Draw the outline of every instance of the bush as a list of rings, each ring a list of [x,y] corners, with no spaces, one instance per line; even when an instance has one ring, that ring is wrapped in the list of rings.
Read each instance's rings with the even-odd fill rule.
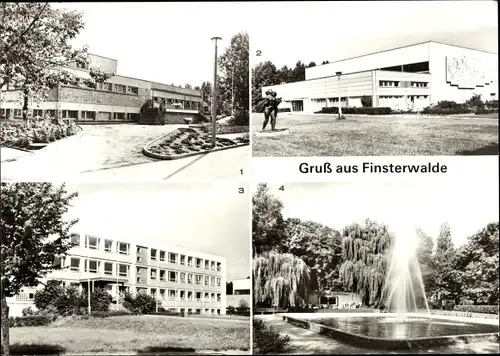
[[[22,311],[22,316],[31,316],[35,315],[35,311],[33,310],[31,306],[29,306],[25,308]]]
[[[150,314],[155,312],[157,303],[155,298],[151,295],[139,293],[136,295],[130,294],[132,293],[126,292],[123,298],[123,306],[127,309],[134,313]]]
[[[490,100],[492,101],[487,101],[485,104],[486,108],[491,109],[498,109],[498,100]]]
[[[342,114],[349,114],[370,115],[387,115],[392,114],[392,109],[389,107],[347,107],[342,109]],[[338,114],[338,107],[325,107],[319,111],[314,113],[334,114]]]
[[[226,314],[231,315],[235,315],[236,313],[236,309],[235,307],[231,305],[226,308]]]
[[[91,314],[92,317],[101,318],[116,316],[127,316],[132,314],[130,311],[126,310],[113,310],[109,311],[92,311]]]
[[[456,311],[475,313],[494,314],[498,314],[499,310],[499,306],[497,305],[455,305],[453,310]]]
[[[372,101],[372,97],[370,96],[363,96],[361,99],[361,103],[363,107],[372,107],[373,105]]]
[[[21,327],[40,326],[44,326],[49,324],[53,322],[56,318],[56,316],[52,315],[51,316],[47,315],[30,315],[32,316],[12,317],[9,318],[9,327]]]
[[[112,301],[112,297],[105,289],[101,288],[95,288],[93,292],[91,293],[90,298],[91,310],[98,312],[106,312],[108,311]],[[81,297],[85,302],[84,306],[88,306],[88,300],[87,291],[84,291]],[[78,306],[82,306],[81,302]]]
[[[278,111],[278,113],[285,112],[291,112],[291,108],[279,108]]]
[[[285,350],[290,341],[290,336],[281,336],[278,332],[274,331],[272,327],[268,327],[263,321],[254,319],[253,322],[253,349],[254,353],[259,354],[275,353],[279,353]]]

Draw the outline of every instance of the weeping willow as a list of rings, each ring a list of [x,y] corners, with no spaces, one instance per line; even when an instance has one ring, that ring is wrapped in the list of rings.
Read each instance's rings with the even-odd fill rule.
[[[339,269],[339,275],[342,283],[347,290],[357,293],[366,305],[379,305],[383,297],[383,289],[387,267],[387,254],[391,241],[391,237],[386,226],[378,224],[370,220],[366,220],[363,226],[356,223],[344,227],[342,237],[342,254],[343,262]]]
[[[303,260],[291,254],[287,253],[282,254],[274,251],[269,251],[257,256],[253,260],[253,282],[254,286],[253,290],[254,303],[269,303],[274,307],[287,308],[302,304],[307,296],[307,289],[310,278],[310,269]]]

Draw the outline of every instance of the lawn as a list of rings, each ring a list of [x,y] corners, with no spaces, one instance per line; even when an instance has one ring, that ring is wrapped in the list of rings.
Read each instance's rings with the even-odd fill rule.
[[[335,120],[335,115],[280,114],[278,115],[277,128],[288,128],[290,132],[288,135],[273,137],[258,137],[253,133],[252,142],[253,156],[259,157],[324,156],[390,156],[469,155],[498,155],[498,114],[487,117],[455,118],[422,118],[349,116],[344,120]],[[263,114],[252,114],[252,132],[260,131],[263,119]]]
[[[67,353],[100,352],[104,353],[135,352],[145,352],[151,350],[161,350],[174,349],[192,351],[212,350],[216,351],[231,350],[250,350],[250,319],[240,320],[171,317],[165,316],[118,316],[105,318],[77,319],[69,318],[58,320],[49,326],[41,327],[23,327],[10,329],[11,344],[25,345],[32,344],[60,347]]]

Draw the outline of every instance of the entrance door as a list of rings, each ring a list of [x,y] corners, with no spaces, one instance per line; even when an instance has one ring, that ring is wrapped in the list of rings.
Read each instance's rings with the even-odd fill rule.
[[[295,112],[302,112],[303,110],[303,101],[301,100],[293,100],[292,103],[292,111]]]

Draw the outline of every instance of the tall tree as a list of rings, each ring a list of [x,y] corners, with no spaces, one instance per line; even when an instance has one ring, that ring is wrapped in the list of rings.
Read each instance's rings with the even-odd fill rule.
[[[221,98],[230,104],[235,106],[233,108],[234,113],[233,124],[240,125],[248,125],[249,123],[249,39],[248,33],[240,32],[232,37],[229,45],[224,52],[219,58],[219,65],[222,84],[219,91]]]
[[[389,233],[387,226],[375,222],[367,219],[363,225],[355,223],[345,227],[342,234],[342,251],[343,261],[339,271],[341,280],[345,287],[352,292],[356,292],[363,301],[365,305],[372,305],[379,306],[383,301],[383,291],[388,264],[387,257],[387,253],[392,241],[392,237]]]
[[[207,81],[208,82],[203,81],[201,87],[201,94],[203,102],[208,104],[211,107],[212,86],[212,84],[211,83]]]
[[[274,307],[286,308],[304,304],[307,294],[309,279],[309,268],[305,262],[292,254],[282,254],[271,250],[253,258],[253,295],[255,304],[259,303],[268,304]]]
[[[42,101],[48,95],[48,91],[55,88],[60,84],[66,84],[78,86],[95,87],[96,82],[106,81],[114,73],[104,73],[95,68],[90,68],[89,75],[78,75],[75,71],[68,68],[69,64],[79,64],[83,67],[89,67],[89,59],[87,48],[77,49],[72,48],[70,41],[74,39],[84,27],[81,13],[52,8],[49,3],[2,3],[0,10],[0,71],[0,89],[10,89],[19,90],[23,95],[23,115],[25,119],[29,108],[29,101]]]
[[[33,287],[38,285],[38,280],[57,267],[53,265],[56,256],[63,255],[71,248],[70,237],[70,230],[77,220],[66,221],[65,216],[71,201],[78,193],[69,194],[64,186],[56,187],[49,183],[2,183],[1,196],[1,285],[1,304],[2,312],[1,319],[3,355],[9,355],[9,347],[8,308],[6,297],[11,297],[19,293],[23,287]]]
[[[285,233],[285,223],[282,214],[283,204],[279,199],[270,194],[269,189],[265,183],[262,183],[257,186],[257,189],[252,198],[252,234],[254,254],[260,254],[265,251],[269,251],[273,249],[279,248]]]
[[[317,66],[316,65],[316,64],[313,60],[312,63],[311,61],[307,67],[309,68]]]
[[[262,87],[280,84],[277,79],[277,70],[274,64],[270,61],[266,61],[257,64],[252,70],[252,106],[256,106],[258,102],[262,99]]]
[[[305,64],[300,61],[299,60],[296,64],[295,68],[293,69],[292,74],[290,80],[290,82],[294,82],[303,81],[305,80]]]
[[[434,246],[434,242],[431,236],[427,234],[421,229],[417,229],[416,232],[419,239],[418,251],[417,252],[417,257],[421,272],[425,290],[427,295],[432,288],[432,284],[433,272],[432,265]]]
[[[282,250],[292,254],[300,258],[309,266],[311,274],[311,289],[321,291],[331,289],[336,289],[340,286],[337,285],[339,277],[338,272],[341,261],[341,241],[339,232],[325,225],[310,221],[302,221],[296,218],[290,218],[286,220],[285,239],[282,240]]]

